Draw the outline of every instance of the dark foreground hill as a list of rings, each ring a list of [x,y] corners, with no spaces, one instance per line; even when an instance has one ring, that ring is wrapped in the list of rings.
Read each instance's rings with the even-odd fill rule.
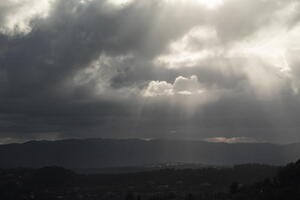
[[[4,168],[19,167],[31,167],[35,168],[55,165],[70,168],[101,168],[127,166],[140,166],[163,163],[200,163],[212,165],[228,165],[248,163],[259,163],[277,165],[282,165],[297,159],[300,155],[300,144],[284,145],[269,144],[265,143],[241,144],[235,144],[213,143],[198,141],[172,140],[154,140],[148,141],[136,139],[121,140],[109,139],[88,139],[84,140],[41,141],[28,142],[23,144],[18,144],[0,145],[0,167]]]
[[[48,200],[125,200],[242,200],[299,200],[300,192],[300,161],[289,164],[284,167],[277,167],[265,165],[250,164],[238,165],[233,167],[190,169],[167,169],[135,173],[82,175],[60,167],[48,167],[37,169],[26,169],[22,168],[14,169],[0,169],[0,199],[11,200],[25,200],[29,199]]]
[[[230,188],[230,199],[235,200],[241,200],[239,199],[248,200],[300,200],[300,160],[296,162],[288,164],[288,165],[280,169],[278,174],[275,177],[266,179],[257,183],[248,185],[241,185],[237,183],[233,183]]]
[[[209,199],[221,200],[225,198],[229,200],[230,194],[230,186],[237,181],[241,185],[250,185],[256,182],[261,181],[269,177],[274,177],[278,171],[279,167],[275,167],[263,165],[252,165],[242,165],[224,168],[180,169],[182,170],[170,169],[158,170],[145,172],[116,174],[104,174],[82,175],[60,167],[47,167],[39,169],[8,169],[0,170],[0,199],[7,200],[25,200],[29,199],[46,200],[138,200],[183,200],[187,197],[191,200],[195,199],[211,200]]]

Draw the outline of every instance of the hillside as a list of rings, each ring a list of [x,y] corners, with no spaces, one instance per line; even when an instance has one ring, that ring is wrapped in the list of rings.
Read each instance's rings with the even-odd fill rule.
[[[228,165],[248,163],[257,163],[277,165],[282,165],[297,159],[300,155],[300,144],[285,145],[281,145],[262,143],[239,144],[212,143],[200,141],[174,140],[152,140],[148,141],[136,139],[119,140],[113,139],[86,139],[84,140],[39,141],[28,142],[21,144],[16,144],[0,145],[0,167],[4,168],[19,167],[39,167],[55,165],[70,168],[100,168],[115,167],[136,166],[153,165],[163,163],[199,163],[211,165]]]

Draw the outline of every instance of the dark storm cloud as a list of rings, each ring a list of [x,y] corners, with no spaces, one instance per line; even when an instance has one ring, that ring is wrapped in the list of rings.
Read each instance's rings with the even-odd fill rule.
[[[258,58],[232,58],[226,55],[237,43],[252,39],[256,33],[262,30],[269,24],[274,24],[277,13],[289,5],[297,2],[280,0],[272,1],[228,0],[216,10],[211,10],[193,1],[180,1],[176,2],[139,0],[122,6],[112,5],[109,1],[49,0],[39,1],[29,0],[19,4],[11,2],[0,3],[0,141],[22,141],[28,139],[50,139],[76,137],[173,137],[199,139],[215,137],[238,137],[261,138],[268,141],[287,142],[298,138],[296,131],[300,111],[294,106],[298,104],[298,95],[292,92],[290,81],[298,88],[296,74],[298,63],[295,55],[289,54],[294,76],[278,78],[269,67],[268,63],[263,62]],[[194,39],[187,45],[199,50],[214,48],[222,48],[222,54],[190,67],[169,68],[156,63],[156,59],[163,55],[170,53],[170,44],[175,43],[197,26],[208,27],[215,30],[217,39],[206,40]],[[143,94],[151,81],[166,81],[159,86],[169,87],[179,95],[145,98]],[[176,91],[178,84],[185,84],[192,75],[196,76],[202,95],[193,96],[195,91],[181,85],[182,90]],[[288,21],[290,30],[297,26],[297,13]],[[259,75],[258,69],[263,71],[267,78],[252,78]],[[249,69],[252,64],[258,65],[257,71],[249,73]],[[38,7],[32,12],[24,12],[31,6]],[[183,83],[175,82],[180,76]],[[180,95],[191,95],[187,98]],[[270,70],[272,76],[267,75]]]
[[[188,18],[188,22],[180,22],[169,25],[164,20],[176,17],[174,13],[167,9],[161,14],[163,8],[158,1],[147,2],[143,1],[137,3],[120,10],[115,10],[106,5],[104,1],[94,1],[90,3],[82,4],[75,0],[69,0],[67,1],[57,1],[52,5],[52,9],[49,15],[46,19],[41,19],[33,20],[31,25],[33,29],[31,33],[22,37],[15,36],[12,40],[10,37],[2,36],[1,45],[1,65],[4,70],[5,75],[10,83],[7,92],[14,95],[27,93],[27,95],[46,90],[48,94],[50,89],[56,89],[68,76],[72,76],[77,70],[85,67],[102,53],[113,56],[117,55],[138,54],[146,59],[154,56],[164,49],[168,42],[178,37],[196,23],[191,20],[192,16]],[[157,17],[163,17],[162,21],[157,22]],[[202,20],[197,16],[196,21]],[[164,23],[163,27],[160,23]]]

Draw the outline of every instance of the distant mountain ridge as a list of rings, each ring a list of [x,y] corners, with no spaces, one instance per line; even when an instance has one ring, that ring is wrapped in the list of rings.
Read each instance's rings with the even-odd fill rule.
[[[166,140],[160,139],[147,141],[139,139],[69,139],[71,140],[49,141],[34,141],[21,144],[14,144],[0,145],[0,168],[29,167],[60,166],[70,168],[103,168],[112,167],[139,166],[164,163],[174,163],[178,162],[185,163],[201,163],[211,165],[229,165],[249,163],[257,163],[277,165],[283,165],[289,162],[296,160],[300,157],[300,144],[281,145],[265,143],[243,143],[237,144],[215,143],[200,141],[176,140]]]

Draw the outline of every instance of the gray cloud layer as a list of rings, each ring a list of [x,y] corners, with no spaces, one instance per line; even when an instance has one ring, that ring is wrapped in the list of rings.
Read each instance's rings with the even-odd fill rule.
[[[0,3],[0,143],[34,139],[54,139],[76,137],[130,137],[153,138],[160,137],[197,139],[214,138],[250,138],[257,141],[286,142],[299,141],[298,126],[300,117],[299,98],[299,59],[298,54],[300,47],[299,2],[291,0],[224,0],[222,4],[210,7],[195,0],[164,0],[138,0],[118,5],[116,0],[27,0],[17,1],[9,0]]]

